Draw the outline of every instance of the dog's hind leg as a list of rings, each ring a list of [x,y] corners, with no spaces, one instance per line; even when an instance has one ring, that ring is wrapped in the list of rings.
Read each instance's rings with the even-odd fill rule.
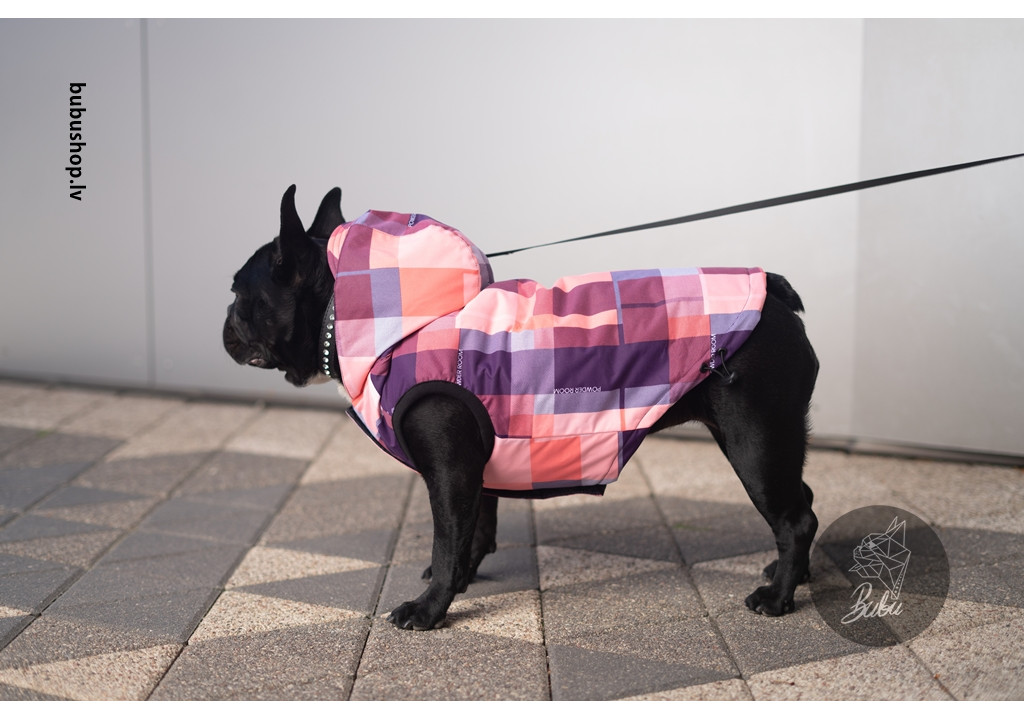
[[[423,476],[428,490],[434,527],[430,584],[417,599],[403,603],[390,613],[388,620],[403,629],[427,630],[441,625],[455,595],[465,590],[475,571],[474,559],[473,551],[481,509],[483,476],[487,455],[475,417],[460,401],[444,395],[428,395],[418,400],[403,413],[402,431],[410,458]]]
[[[744,486],[748,495],[773,532],[779,555],[778,560],[766,568],[771,584],[757,588],[745,601],[749,609],[768,615],[779,615],[792,610],[795,587],[807,578],[810,548],[817,530],[817,519],[811,508],[813,494],[802,478],[807,446],[807,413],[819,365],[798,317],[777,298],[769,294],[758,326],[729,367],[735,374],[734,383],[719,383],[716,378],[708,381],[708,416],[704,419]]]
[[[712,432],[743,484],[750,498],[773,532],[779,556],[765,571],[770,574],[771,585],[759,587],[744,601],[747,607],[762,614],[780,615],[793,610],[793,597],[796,586],[807,578],[809,563],[809,553],[818,525],[802,481],[803,451],[794,434],[776,426],[756,428],[749,425],[741,428],[714,428]],[[802,437],[802,426],[797,432]]]

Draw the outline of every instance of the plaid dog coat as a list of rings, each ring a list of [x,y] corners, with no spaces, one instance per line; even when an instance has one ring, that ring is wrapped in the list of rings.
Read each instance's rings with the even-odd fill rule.
[[[701,382],[725,355],[732,356],[758,323],[766,292],[765,273],[759,269],[668,269],[596,273],[560,279],[551,289],[525,279],[495,282],[485,254],[457,231],[426,216],[370,211],[355,221],[336,228],[328,244],[328,260],[335,277],[335,332],[342,380],[354,406],[349,412],[390,455],[411,466],[400,432],[400,416],[411,400],[428,392],[447,392],[468,401],[488,439],[493,428],[494,444],[484,474],[484,487],[493,495],[538,496],[600,491],[616,478],[654,423],[684,394]]]

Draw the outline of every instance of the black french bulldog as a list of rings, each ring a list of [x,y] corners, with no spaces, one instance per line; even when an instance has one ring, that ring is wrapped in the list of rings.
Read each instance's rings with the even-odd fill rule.
[[[728,361],[728,372],[715,372],[675,403],[654,427],[654,431],[693,420],[705,424],[734,468],[749,496],[774,533],[779,557],[764,570],[771,584],[759,587],[744,600],[747,607],[759,613],[776,616],[793,610],[794,587],[808,577],[809,550],[819,524],[811,508],[813,494],[802,478],[808,434],[807,412],[819,365],[797,312],[804,310],[800,298],[783,277],[769,273],[761,318],[749,338]],[[234,302],[229,306],[223,330],[224,348],[237,363],[284,371],[286,380],[297,386],[339,378],[334,363],[325,375],[320,345],[326,311],[334,296],[334,279],[326,255],[327,237],[344,222],[340,207],[341,190],[335,187],[325,196],[310,228],[305,231],[295,209],[293,185],[283,195],[279,237],[259,249],[233,277]],[[418,598],[395,607],[388,619],[400,628],[424,630],[440,626],[455,595],[465,590],[485,555],[495,551],[497,497],[484,493],[482,480],[490,445],[471,409],[451,395],[424,393],[402,414],[401,425],[408,456],[427,484],[434,526],[431,566],[423,573],[430,586]]]

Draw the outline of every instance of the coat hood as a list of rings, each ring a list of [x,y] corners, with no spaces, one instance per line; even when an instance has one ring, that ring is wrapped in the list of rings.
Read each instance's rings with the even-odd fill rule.
[[[491,267],[484,253],[458,231],[425,215],[382,212],[371,210],[352,222],[339,226],[330,237],[327,250],[329,265],[335,277],[335,327],[340,369],[344,386],[365,423],[373,423],[380,390],[366,381],[376,365],[390,364],[390,349],[434,320],[460,310],[484,288],[494,282]],[[378,397],[363,397],[369,393]]]

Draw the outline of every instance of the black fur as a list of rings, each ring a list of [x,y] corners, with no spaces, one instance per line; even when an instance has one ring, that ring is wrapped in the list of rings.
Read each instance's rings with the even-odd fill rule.
[[[819,365],[797,313],[803,310],[802,300],[783,277],[768,273],[767,296],[760,321],[746,343],[728,361],[728,373],[713,374],[673,406],[653,428],[657,430],[693,420],[706,425],[735,470],[750,498],[774,532],[779,558],[764,570],[771,583],[757,589],[744,600],[749,609],[772,616],[792,611],[795,586],[807,578],[810,546],[818,528],[811,504],[814,495],[802,479],[807,443],[807,412]],[[410,457],[426,481],[435,528],[431,566],[423,573],[429,584],[424,594],[393,609],[388,619],[402,629],[430,629],[440,626],[455,595],[466,590],[483,558],[495,549],[497,499],[482,492],[482,476],[488,454],[475,417],[466,405],[447,395],[424,395],[404,413],[402,429]],[[283,370],[288,381],[302,387],[317,378],[319,333],[323,315],[333,292],[333,280],[327,264],[323,240],[342,222],[339,188],[325,195],[312,226],[304,231],[294,207],[294,185],[282,197],[280,236],[257,251],[235,276],[232,289],[237,299],[229,306],[223,332],[224,347],[238,363]]]

